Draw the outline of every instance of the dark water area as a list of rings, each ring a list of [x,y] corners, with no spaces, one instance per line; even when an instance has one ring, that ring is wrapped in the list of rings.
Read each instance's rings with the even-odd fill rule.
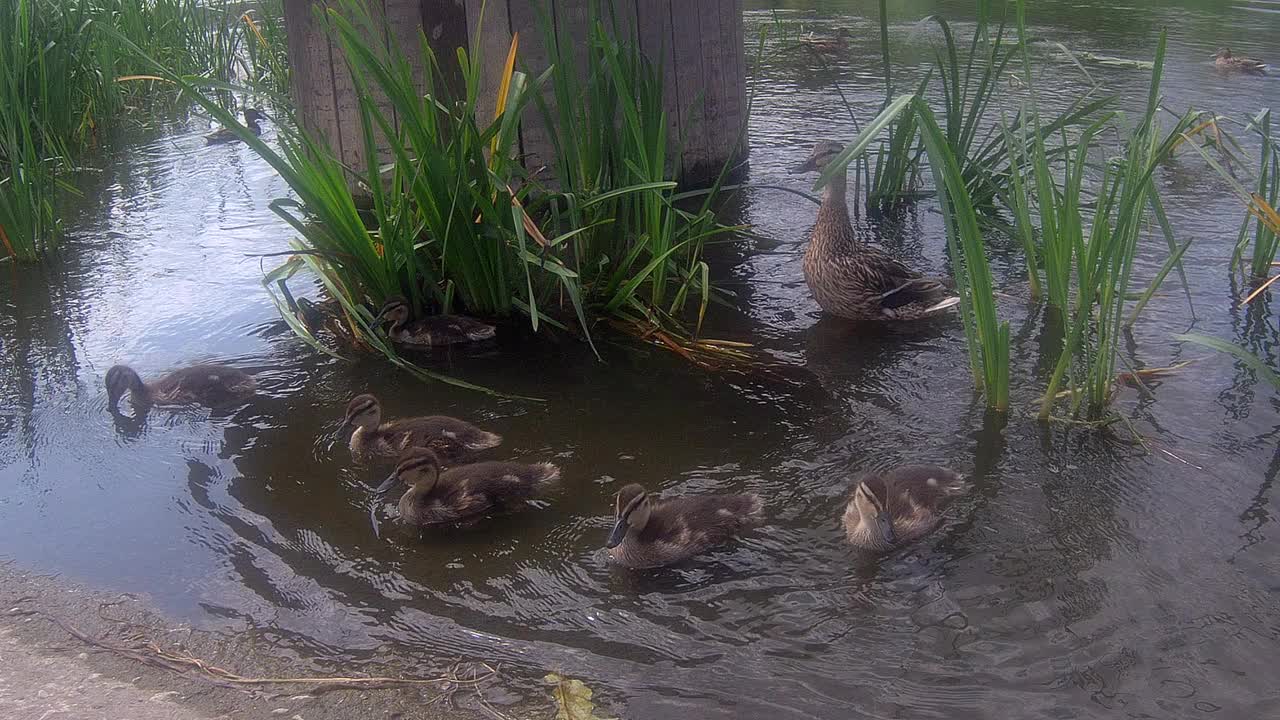
[[[732,201],[739,218],[778,242],[716,250],[716,274],[739,295],[739,311],[714,310],[714,336],[754,342],[791,369],[784,382],[705,374],[664,353],[606,342],[603,364],[573,340],[519,341],[431,355],[432,368],[543,403],[504,399],[414,380],[375,359],[347,363],[316,354],[287,332],[261,287],[262,253],[286,250],[291,231],[267,206],[286,186],[244,146],[205,147],[196,122],[128,132],[92,161],[66,214],[67,247],[45,267],[0,266],[0,555],[101,588],[144,593],[177,619],[256,634],[327,669],[391,662],[425,673],[466,657],[505,665],[517,689],[538,696],[535,678],[552,669],[586,680],[613,715],[642,718],[1280,717],[1280,566],[1274,486],[1280,469],[1280,397],[1238,361],[1172,339],[1188,329],[1240,343],[1277,365],[1280,335],[1271,297],[1242,308],[1227,267],[1243,210],[1195,153],[1183,152],[1156,176],[1179,240],[1195,239],[1185,260],[1195,318],[1176,278],[1165,285],[1127,340],[1122,364],[1152,368],[1194,359],[1189,369],[1154,383],[1151,398],[1125,389],[1115,405],[1125,421],[1108,432],[1037,424],[1030,417],[1056,351],[1053,322],[1026,301],[1025,269],[1014,246],[992,253],[1003,315],[1012,322],[1015,408],[1005,423],[987,416],[972,395],[961,328],[955,320],[871,334],[819,316],[804,284],[798,254],[815,206],[788,194],[756,189]],[[387,468],[355,466],[337,430],[345,400],[365,390],[380,395],[389,415],[441,413],[465,417],[506,437],[495,457],[557,462],[564,480],[538,507],[471,532],[424,542],[385,523],[379,539],[368,524],[372,490]],[[1042,3],[1031,4],[1031,31],[1078,53],[1149,61],[1161,26],[1170,28],[1165,106],[1206,108],[1239,120],[1280,98],[1280,78],[1223,75],[1209,58],[1220,45],[1280,65],[1280,2]],[[855,131],[833,87],[838,83],[864,123],[884,99],[875,2],[748,2],[746,38],[776,18],[822,34],[851,29],[849,50],[824,62],[771,45],[754,76],[750,182],[808,190],[812,180],[786,173],[818,138],[850,139]],[[602,555],[614,491],[631,481],[671,493],[759,492],[770,522],[738,543],[681,567],[638,573],[613,569]],[[933,536],[873,563],[856,558],[845,545],[838,520],[854,472],[904,462],[946,463],[972,483]],[[115,423],[105,410],[104,371],[123,361],[147,377],[204,358],[230,362],[257,374],[263,393],[235,412],[159,411],[142,423]],[[941,13],[967,37],[972,3],[895,2],[890,33],[900,87],[915,86],[941,34],[921,18]],[[865,221],[888,249],[923,270],[947,271],[937,206],[927,200],[899,218]],[[1090,86],[1068,58],[1045,51],[1034,71],[1041,102],[1059,107]],[[1148,73],[1135,68],[1085,64],[1094,81],[1132,111],[1146,98]],[[1162,239],[1149,237],[1135,272],[1143,285],[1166,258]],[[1012,113],[1026,89],[1011,82],[1001,99]]]

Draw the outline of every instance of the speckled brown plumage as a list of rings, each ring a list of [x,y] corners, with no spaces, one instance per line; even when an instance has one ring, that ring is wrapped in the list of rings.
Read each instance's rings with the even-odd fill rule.
[[[941,519],[941,512],[952,499],[964,490],[962,477],[947,468],[925,465],[911,465],[899,467],[882,473],[866,473],[854,481],[854,490],[845,509],[842,520],[849,542],[862,550],[883,551],[918,539],[933,530]],[[856,497],[858,486],[864,484],[868,488],[881,508],[888,513],[896,536],[893,543],[886,542],[874,529],[872,521],[860,511]]]
[[[410,448],[401,458],[394,477],[412,485],[401,498],[398,505],[401,523],[420,527],[466,527],[494,514],[517,510],[529,499],[536,497],[545,484],[559,477],[559,469],[551,463],[482,462],[460,466],[441,472],[435,454],[423,448]]]
[[[846,200],[846,176],[841,172],[826,186],[817,219],[804,254],[803,268],[806,281],[815,299],[825,312],[841,317],[857,320],[896,321],[920,319],[940,312],[959,303],[943,280],[923,276],[880,250],[869,246],[858,237],[850,220]],[[808,161],[797,170],[818,170],[830,163],[842,148],[836,143],[825,141],[817,145]]]
[[[180,369],[149,383],[144,383],[135,371],[124,365],[114,366],[108,370],[105,380],[110,409],[117,410],[119,398],[128,392],[134,407],[144,408],[153,405],[173,405],[200,404],[212,407],[219,407],[242,401],[253,395],[256,390],[256,383],[252,377],[237,368],[214,364],[199,364]]]
[[[629,526],[620,544],[608,550],[614,562],[631,568],[650,568],[676,563],[707,551],[730,540],[745,529],[759,523],[763,503],[758,496],[749,494],[696,496],[661,499],[647,495],[639,485],[629,485],[619,492],[617,521],[626,523],[627,506],[639,495],[644,495],[649,506],[648,517],[641,527]]]
[[[1229,48],[1223,48],[1214,55],[1216,66],[1229,70],[1239,71],[1251,74],[1265,75],[1268,67],[1264,62],[1250,57],[1234,55]]]
[[[379,312],[379,318],[384,318],[391,323],[388,329],[388,337],[395,343],[410,347],[426,348],[481,341],[491,339],[497,334],[493,326],[468,317],[456,315],[435,315],[414,319],[410,319],[410,306],[401,298],[391,298]]]
[[[412,447],[426,447],[436,452],[444,462],[451,463],[467,458],[474,452],[494,447],[501,443],[501,436],[481,429],[465,421],[447,416],[427,416],[404,418],[382,422],[380,404],[374,396],[366,394],[352,399],[348,405],[343,425],[355,426],[348,445],[354,457],[363,460],[378,456],[398,457],[405,449]]]

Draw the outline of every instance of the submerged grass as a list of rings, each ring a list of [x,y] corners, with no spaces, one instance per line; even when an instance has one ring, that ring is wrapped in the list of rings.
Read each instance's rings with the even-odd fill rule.
[[[0,153],[0,250],[10,257],[31,262],[57,243],[60,231],[56,213],[58,192],[71,189],[61,182],[86,147],[96,143],[101,132],[131,111],[173,106],[180,99],[175,89],[152,74],[153,60],[177,74],[196,75],[223,80],[246,76],[244,36],[248,33],[232,3],[189,0],[11,0],[0,11]],[[279,8],[279,0],[268,0],[264,8]]]

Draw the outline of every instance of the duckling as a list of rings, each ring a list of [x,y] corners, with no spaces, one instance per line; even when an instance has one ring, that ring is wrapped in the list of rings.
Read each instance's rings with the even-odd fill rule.
[[[206,144],[220,144],[238,141],[239,137],[232,129],[223,127],[205,136]],[[258,122],[266,117],[260,111],[253,108],[245,108],[243,112],[246,126],[254,135],[261,135],[261,128]]]
[[[342,427],[355,426],[348,445],[353,456],[360,459],[376,456],[396,456],[409,447],[419,446],[431,448],[445,462],[454,462],[473,452],[495,447],[503,441],[500,435],[482,430],[462,420],[446,416],[430,416],[403,418],[382,423],[380,402],[372,394],[362,394],[352,399],[346,409]]]
[[[182,368],[150,383],[144,383],[133,369],[124,365],[115,365],[108,370],[105,377],[109,409],[117,414],[119,400],[127,391],[135,409],[158,405],[198,404],[215,407],[244,400],[256,392],[256,383],[250,375],[236,368],[214,364],[201,364]]]
[[[857,548],[878,553],[915,540],[930,532],[939,523],[941,511],[952,498],[963,490],[964,484],[960,475],[946,468],[924,465],[900,467],[882,474],[870,473],[859,478],[843,515],[843,523],[848,541]]]
[[[852,320],[905,321],[932,316],[958,304],[960,299],[951,292],[946,281],[923,276],[882,251],[867,245],[857,236],[850,221],[846,201],[846,174],[843,168],[825,188],[821,206],[804,255],[803,268],[806,281],[817,302],[826,313]],[[793,170],[799,172],[819,171],[829,165],[842,150],[842,145],[832,141],[821,141],[816,144],[809,158]]]
[[[403,298],[397,297],[388,300],[375,318],[390,321],[388,335],[394,343],[414,347],[434,347],[492,339],[496,333],[495,327],[467,317],[455,315],[438,315],[410,320],[410,307]]]
[[[419,527],[440,526],[444,525],[464,527],[476,523],[492,513],[515,510],[526,500],[535,497],[545,484],[560,478],[560,469],[552,463],[481,462],[459,466],[441,472],[439,458],[430,448],[410,447],[401,455],[395,470],[376,491],[380,496],[402,481],[411,487],[401,497],[398,506],[401,523]]]
[[[631,568],[651,568],[680,562],[726,542],[747,527],[758,523],[762,509],[762,500],[753,494],[699,496],[659,499],[648,493],[639,484],[628,484],[617,493],[615,513],[616,521],[606,546],[612,559],[619,564]]]
[[[1234,55],[1229,48],[1221,48],[1214,56],[1216,66],[1223,68],[1255,74],[1266,74],[1268,65],[1259,60],[1248,57]]]

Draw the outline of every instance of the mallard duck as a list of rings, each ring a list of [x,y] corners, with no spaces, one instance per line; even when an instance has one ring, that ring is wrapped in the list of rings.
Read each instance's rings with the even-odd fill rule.
[[[500,435],[484,431],[465,421],[447,416],[427,416],[403,418],[382,423],[380,402],[372,394],[362,394],[352,399],[346,409],[342,428],[354,427],[349,443],[352,454],[359,459],[375,456],[397,456],[408,447],[426,447],[434,451],[445,462],[454,462],[476,451],[493,448],[503,441]]]
[[[113,413],[118,411],[119,400],[128,391],[133,407],[144,409],[153,405],[173,405],[196,404],[216,407],[244,400],[256,392],[256,383],[250,375],[236,368],[214,364],[200,364],[179,369],[153,382],[145,383],[133,369],[124,365],[113,366],[107,372],[105,378],[109,408]]]
[[[232,129],[223,127],[205,136],[207,144],[218,144],[239,141],[239,137]],[[243,110],[246,127],[255,135],[261,135],[261,128],[258,122],[266,117],[259,110],[252,108],[247,108]]]
[[[881,474],[871,473],[859,478],[843,515],[843,523],[848,541],[859,549],[880,552],[916,540],[931,531],[940,520],[942,510],[949,501],[963,490],[964,485],[961,477],[953,471],[937,466],[918,465],[900,467]]]
[[[1248,57],[1234,55],[1229,48],[1221,48],[1214,56],[1216,66],[1223,68],[1256,74],[1266,74],[1268,65],[1259,60]]]
[[[842,171],[826,186],[815,224],[804,255],[803,268],[806,281],[818,304],[828,313],[847,319],[889,321],[913,320],[937,314],[958,304],[960,299],[951,293],[946,281],[925,276],[907,267],[881,250],[866,245],[856,234],[850,220],[846,203],[846,174]],[[795,173],[822,170],[842,151],[842,145],[832,141],[818,142],[808,160],[794,168]]]
[[[552,463],[482,462],[458,466],[441,472],[439,457],[430,448],[410,447],[402,454],[394,471],[376,491],[380,496],[401,482],[411,486],[400,499],[398,507],[401,522],[418,527],[470,525],[493,513],[514,510],[525,501],[536,496],[543,485],[558,478],[561,470]]]
[[[377,315],[376,319],[390,322],[388,335],[392,341],[398,344],[415,347],[434,347],[492,339],[496,334],[495,327],[467,317],[455,315],[436,315],[410,320],[411,308],[403,298],[396,297],[387,301]]]
[[[848,42],[852,35],[847,28],[839,28],[833,37],[823,37],[817,36],[812,32],[800,37],[801,44],[816,51],[833,53],[848,49]]]
[[[616,521],[607,543],[608,552],[614,561],[623,566],[634,568],[651,568],[680,562],[728,541],[744,529],[759,522],[762,500],[753,494],[695,496],[660,499],[648,493],[639,484],[629,484],[619,491],[616,498],[615,516]]]

